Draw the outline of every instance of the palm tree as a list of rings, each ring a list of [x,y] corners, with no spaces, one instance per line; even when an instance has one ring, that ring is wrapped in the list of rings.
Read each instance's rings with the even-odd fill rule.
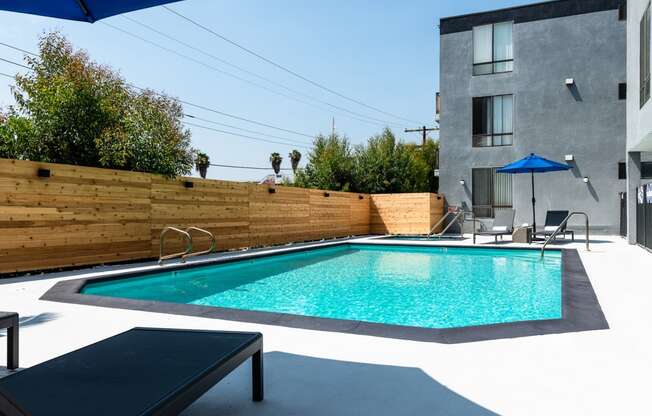
[[[296,174],[300,160],[301,160],[302,154],[296,149],[289,153],[289,159],[290,157],[293,172]]]
[[[279,153],[275,152],[273,153],[272,153],[270,157],[270,161],[272,165],[272,167],[276,175],[278,175],[280,171],[282,160],[283,159],[280,155]]]
[[[200,152],[196,153],[195,164],[197,170],[200,174],[201,177],[205,179],[207,174],[207,170],[210,164],[210,160],[208,155],[204,153]]]

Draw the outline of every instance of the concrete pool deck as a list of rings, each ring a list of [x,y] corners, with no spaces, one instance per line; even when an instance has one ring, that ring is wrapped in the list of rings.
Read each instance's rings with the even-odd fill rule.
[[[138,265],[106,267],[87,270],[0,280],[0,309],[16,311],[21,314],[20,365],[28,367],[136,326],[142,326],[259,331],[264,334],[266,355],[266,400],[260,404],[250,402],[249,368],[245,365],[219,384],[183,414],[190,415],[218,414],[239,415],[479,415],[502,414],[580,415],[645,414],[648,408],[649,375],[652,371],[652,254],[617,237],[594,236],[590,252],[585,251],[581,235],[574,243],[559,244],[563,247],[577,249],[610,327],[606,330],[547,335],[448,345],[185,316],[42,301],[40,297],[59,281],[80,278],[83,274],[138,267]],[[469,244],[470,240],[436,240],[431,244]],[[4,333],[0,331],[0,358],[6,355]],[[491,237],[478,239],[479,243],[492,241]]]

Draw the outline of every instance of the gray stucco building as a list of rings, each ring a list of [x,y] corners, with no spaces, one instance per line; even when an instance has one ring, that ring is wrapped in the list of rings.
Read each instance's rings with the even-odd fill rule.
[[[530,175],[497,175],[494,169],[533,153],[557,161],[565,161],[573,167],[571,171],[536,174],[537,224],[543,224],[547,210],[585,211],[590,215],[592,228],[609,233],[618,233],[621,220],[621,198],[626,189],[625,171],[626,151],[626,15],[624,3],[619,0],[560,0],[474,14],[445,18],[440,21],[440,192],[444,194],[449,205],[461,205],[474,210],[478,218],[491,218],[496,210],[512,206],[516,211],[516,224],[532,223]],[[581,224],[581,218],[569,225]]]

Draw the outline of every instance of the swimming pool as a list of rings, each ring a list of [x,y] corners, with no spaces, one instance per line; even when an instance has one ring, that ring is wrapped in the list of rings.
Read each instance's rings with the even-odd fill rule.
[[[148,301],[156,301],[241,310],[425,328],[454,328],[525,321],[552,320],[562,318],[562,256],[560,251],[551,251],[542,259],[538,251],[514,249],[403,246],[373,244],[343,244],[334,246],[205,266],[179,269],[114,280],[84,283],[81,294]]]

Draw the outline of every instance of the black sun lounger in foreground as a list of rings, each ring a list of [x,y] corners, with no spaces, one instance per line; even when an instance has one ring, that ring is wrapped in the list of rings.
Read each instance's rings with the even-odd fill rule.
[[[0,415],[60,416],[88,416],[177,415],[247,359],[252,356],[253,401],[263,400],[262,334],[252,333],[144,328],[135,328],[128,331],[0,379]]]

